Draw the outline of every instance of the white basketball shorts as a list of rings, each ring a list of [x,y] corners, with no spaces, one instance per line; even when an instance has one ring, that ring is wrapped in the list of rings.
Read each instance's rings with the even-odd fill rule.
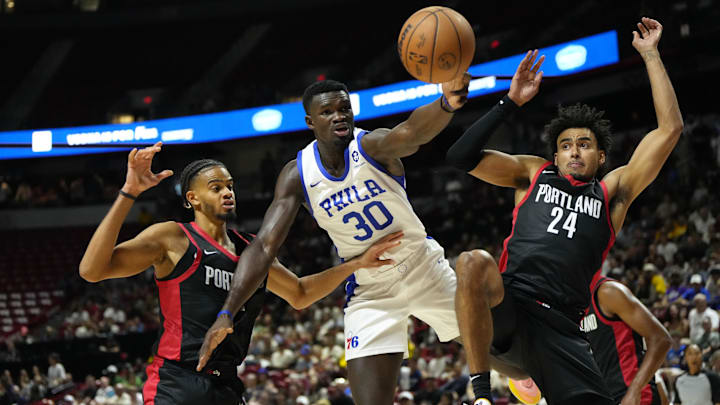
[[[446,342],[460,336],[455,311],[456,274],[444,256],[444,250],[434,239],[426,239],[425,249],[420,249],[404,261],[385,271],[379,272],[364,268],[355,274],[356,283],[350,283],[346,288],[348,299],[345,311],[346,360],[386,353],[402,353],[408,357],[408,318],[412,315],[431,326],[436,332],[440,341]]]

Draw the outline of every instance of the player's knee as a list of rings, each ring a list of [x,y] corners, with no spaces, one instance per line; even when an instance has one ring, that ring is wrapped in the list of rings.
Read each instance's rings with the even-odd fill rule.
[[[494,263],[492,256],[484,250],[476,249],[477,250],[468,251],[461,253],[456,264],[456,268],[458,283],[470,283],[476,286],[478,282],[484,282],[488,277],[488,272],[492,270]]]

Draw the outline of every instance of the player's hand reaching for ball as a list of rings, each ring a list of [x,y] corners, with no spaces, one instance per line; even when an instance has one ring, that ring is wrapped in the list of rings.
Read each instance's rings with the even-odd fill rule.
[[[233,333],[233,323],[229,316],[225,315],[220,315],[208,331],[206,332],[204,340],[199,353],[198,363],[196,367],[196,371],[200,372],[207,364],[211,357],[213,352],[217,347],[225,339],[227,335]]]
[[[521,106],[531,100],[539,91],[539,87],[543,76],[543,72],[539,70],[546,57],[543,55],[536,61],[538,50],[528,51],[520,63],[512,79],[510,88],[507,96],[517,105]]]
[[[632,45],[640,54],[644,56],[644,53],[650,51],[655,51],[662,35],[663,27],[658,21],[645,17],[644,16],[638,24],[637,22],[638,31],[633,31],[633,38]]]
[[[121,190],[135,196],[156,185],[164,179],[173,175],[173,170],[164,170],[159,173],[152,173],[151,168],[152,160],[155,154],[161,151],[162,142],[157,142],[156,144],[139,150],[135,148],[128,154],[128,166],[127,170],[126,181]]]
[[[402,230],[388,235],[379,240],[362,254],[354,259],[360,268],[370,268],[379,267],[385,265],[391,265],[395,263],[392,259],[382,259],[381,256],[390,249],[399,246],[401,242],[400,241],[404,234]]]
[[[471,79],[471,75],[466,72],[464,74],[448,82],[442,83],[442,91],[447,103],[444,107],[448,108],[453,111],[462,107],[467,101],[469,83]]]

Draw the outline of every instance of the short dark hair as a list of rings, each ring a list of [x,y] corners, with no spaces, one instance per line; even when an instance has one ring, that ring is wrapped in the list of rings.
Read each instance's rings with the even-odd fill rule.
[[[578,103],[568,107],[558,106],[558,116],[550,121],[544,128],[545,132],[543,136],[543,141],[547,143],[549,148],[551,158],[557,151],[557,137],[565,130],[569,128],[587,128],[593,133],[597,140],[599,149],[604,151],[608,155],[612,146],[611,124],[609,120],[602,118],[606,112],[584,104]]]
[[[183,170],[180,177],[181,191],[181,196],[185,204],[189,204],[186,198],[186,194],[189,189],[190,184],[192,180],[198,173],[206,168],[216,166],[226,167],[222,162],[212,159],[199,159],[201,160],[196,160],[188,164]]]
[[[315,82],[307,87],[304,92],[303,97],[303,106],[306,114],[309,114],[310,106],[312,99],[315,95],[329,92],[338,91],[344,91],[349,95],[349,91],[346,85],[340,82],[333,80],[324,80]]]

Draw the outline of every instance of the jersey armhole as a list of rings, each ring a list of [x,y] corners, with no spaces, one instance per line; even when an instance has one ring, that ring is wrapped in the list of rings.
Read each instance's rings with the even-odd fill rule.
[[[623,322],[617,315],[611,317],[606,315],[602,310],[599,304],[598,293],[601,286],[607,282],[615,280],[605,278],[599,281],[594,289],[592,298],[591,303],[599,320],[605,324],[609,325],[614,322]]]
[[[356,138],[356,143],[358,150],[365,160],[371,164],[372,166],[391,177],[397,182],[404,188],[406,187],[405,175],[400,176],[396,176],[392,174],[381,164],[373,159],[370,155],[366,153],[362,147],[361,142],[362,138],[369,132],[367,131],[363,131],[358,134]]]
[[[162,282],[171,281],[180,278],[188,271],[193,270],[198,266],[202,256],[202,251],[193,237],[190,232],[183,223],[177,222],[175,223],[182,229],[189,241],[188,247],[186,251],[180,259],[175,265],[172,271],[166,276],[162,278],[158,278],[154,276],[156,282]],[[178,267],[187,262],[189,262],[188,268],[185,272],[178,274]],[[195,251],[193,253],[193,246]]]

